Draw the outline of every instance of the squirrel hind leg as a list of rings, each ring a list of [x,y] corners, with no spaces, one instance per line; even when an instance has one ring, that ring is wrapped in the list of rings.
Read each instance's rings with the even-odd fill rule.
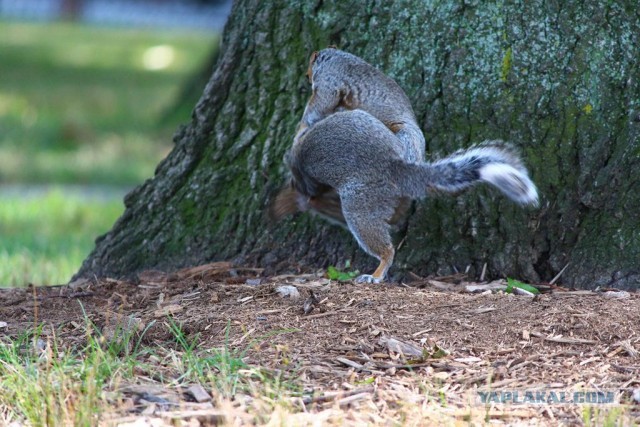
[[[381,261],[378,267],[371,275],[362,275],[358,277],[357,282],[378,283],[383,281],[389,268],[392,264],[395,253],[391,238],[389,221],[393,216],[399,200],[388,200],[376,197],[372,194],[360,193],[355,192],[346,197],[343,194],[342,201],[343,211],[348,228],[356,239],[363,250]]]
[[[390,251],[380,257],[380,263],[376,270],[371,274],[364,274],[357,277],[356,282],[359,283],[379,283],[384,281],[387,272],[393,261],[394,251],[392,246],[390,246]]]
[[[364,274],[359,276],[356,280],[359,283],[379,283],[384,281],[387,272],[393,261],[394,255],[394,249],[392,244],[390,244],[378,255],[373,255],[379,258],[380,263],[376,270],[371,274]]]

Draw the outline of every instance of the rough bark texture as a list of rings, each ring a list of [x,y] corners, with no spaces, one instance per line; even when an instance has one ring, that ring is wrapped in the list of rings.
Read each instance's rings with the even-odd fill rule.
[[[635,288],[640,284],[640,172],[640,88],[638,80],[640,63],[640,17],[635,2],[524,2],[436,1],[386,0],[346,1],[242,0],[235,4],[224,34],[219,62],[194,112],[192,122],[177,132],[174,151],[158,166],[155,176],[125,198],[127,210],[110,232],[96,241],[96,248],[83,265],[78,276],[125,276],[147,268],[167,269],[214,260],[231,259],[275,269],[298,264],[322,267],[350,259],[362,270],[377,264],[359,250],[349,233],[305,214],[269,228],[262,214],[269,199],[286,176],[281,159],[290,142],[310,90],[304,76],[309,52],[333,44],[361,56],[394,78],[408,93],[428,140],[428,157],[445,154],[488,138],[508,140],[519,146],[543,197],[540,209],[522,210],[487,188],[478,188],[457,197],[441,197],[419,202],[396,236],[397,242],[403,241],[391,274],[398,275],[405,271],[442,274],[469,267],[476,275],[486,261],[491,276],[507,275],[530,280],[549,280],[568,263],[562,282],[589,289],[601,285]]]

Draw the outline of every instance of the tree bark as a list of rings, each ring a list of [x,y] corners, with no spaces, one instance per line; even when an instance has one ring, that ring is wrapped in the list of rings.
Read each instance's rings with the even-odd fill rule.
[[[275,270],[342,263],[348,259],[363,272],[377,263],[360,251],[348,232],[305,214],[270,227],[263,213],[274,192],[285,180],[286,172],[281,159],[290,142],[310,91],[304,75],[309,53],[332,44],[366,59],[396,80],[409,95],[428,142],[428,157],[433,158],[487,139],[505,139],[519,147],[542,196],[540,209],[522,210],[488,188],[478,188],[456,197],[436,197],[417,203],[395,237],[402,243],[391,274],[397,278],[407,271],[423,274],[444,274],[467,269],[473,277],[487,263],[490,276],[510,276],[532,281],[549,280],[568,263],[561,282],[578,287],[613,286],[636,289],[640,283],[640,172],[639,14],[634,2],[521,2],[506,4],[499,2],[384,0],[317,2],[241,0],[235,3],[224,33],[219,63],[194,111],[192,122],[177,131],[174,150],[159,164],[154,177],[125,197],[126,211],[110,232],[96,240],[96,246],[76,276],[128,276],[146,268],[169,269],[226,258]]]

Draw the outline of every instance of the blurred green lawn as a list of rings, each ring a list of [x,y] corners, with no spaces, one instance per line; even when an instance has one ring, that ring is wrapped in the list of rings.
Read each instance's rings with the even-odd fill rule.
[[[0,174],[0,285],[47,284],[63,283],[69,279],[92,248],[95,238],[108,230],[123,210],[120,191],[109,199],[82,196],[92,193],[90,189],[71,196],[61,189],[24,197],[13,192],[9,195],[1,188],[16,183],[58,185],[72,184],[131,187],[152,176],[155,166],[170,151],[172,133],[180,122],[189,121],[191,105],[182,104],[181,111],[172,111],[178,95],[187,81],[208,59],[216,45],[216,36],[211,33],[93,27],[67,23],[17,23],[0,21]]]
[[[0,199],[0,235],[3,239],[0,243],[0,286],[23,286],[29,283],[40,285],[52,285],[66,283],[76,271],[89,252],[97,235],[108,230],[118,216],[122,213],[123,205],[114,195],[105,194],[103,198],[66,190],[54,189],[28,196],[22,195],[3,195]]]

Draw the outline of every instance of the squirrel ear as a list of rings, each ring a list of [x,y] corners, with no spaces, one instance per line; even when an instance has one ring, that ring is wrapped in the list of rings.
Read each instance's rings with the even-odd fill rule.
[[[314,51],[311,55],[309,61],[308,69],[307,70],[306,75],[310,83],[312,83],[312,71],[313,65],[315,62],[317,58],[319,53],[318,51]]]

